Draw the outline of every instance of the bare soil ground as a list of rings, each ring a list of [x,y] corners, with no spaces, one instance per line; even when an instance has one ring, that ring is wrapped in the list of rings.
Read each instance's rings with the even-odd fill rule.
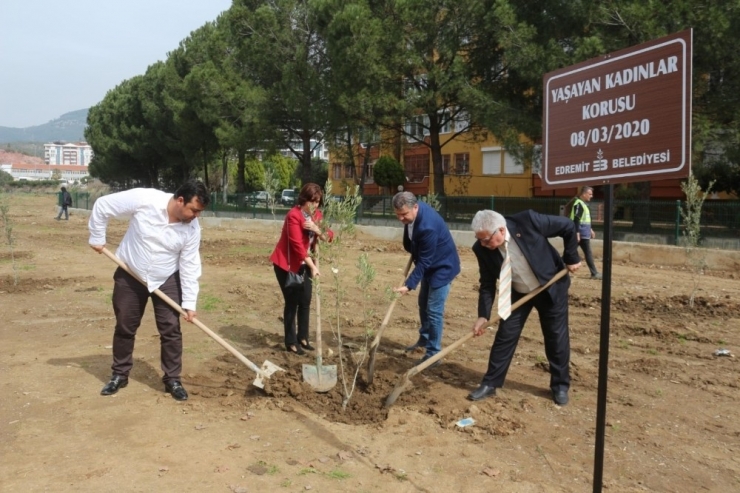
[[[162,391],[158,334],[148,312],[138,336],[130,385],[111,398],[98,395],[110,375],[113,314],[110,300],[114,264],[87,247],[86,216],[73,213],[69,221],[54,221],[56,195],[9,195],[11,225],[16,239],[13,262],[4,234],[0,248],[0,491],[139,491],[248,492],[265,491],[586,492],[592,490],[598,374],[601,282],[590,280],[585,267],[574,276],[571,292],[572,383],[570,404],[559,408],[549,398],[547,364],[536,314],[532,315],[522,337],[504,389],[496,397],[473,404],[464,398],[483,376],[493,335],[476,338],[449,355],[439,367],[424,371],[389,410],[382,408],[386,397],[420,354],[406,355],[401,348],[415,341],[418,320],[415,294],[404,297],[397,304],[378,353],[374,385],[366,386],[364,366],[347,409],[342,408],[341,381],[332,391],[320,395],[302,380],[302,364],[316,365],[313,356],[296,357],[282,351],[282,301],[268,257],[276,241],[279,225],[257,225],[250,231],[204,228],[201,252],[204,264],[199,305],[200,320],[258,365],[268,359],[287,370],[274,376],[268,393],[251,385],[255,374],[192,324],[184,324],[184,383],[192,398],[180,404]],[[708,272],[702,277],[694,308],[687,306],[693,275],[685,269],[627,263],[613,266],[607,421],[603,486],[609,491],[719,492],[740,491],[740,383],[738,358],[713,355],[721,347],[740,354],[740,280],[737,272]],[[325,364],[338,365],[335,327],[343,329],[346,355],[359,355],[367,328],[377,328],[389,304],[385,288],[399,284],[407,257],[400,245],[359,234],[346,240],[339,264],[340,300],[331,270],[323,266],[322,325],[326,347]],[[447,305],[444,346],[466,335],[476,315],[477,264],[469,248],[460,248],[464,271],[455,282]],[[363,294],[354,283],[357,258],[365,252],[378,274],[370,290]],[[108,246],[117,246],[127,223],[111,223]],[[454,422],[472,416],[476,425],[461,429]]]

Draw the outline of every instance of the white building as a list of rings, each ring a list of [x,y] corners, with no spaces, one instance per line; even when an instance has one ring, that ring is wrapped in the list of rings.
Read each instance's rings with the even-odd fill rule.
[[[58,142],[44,144],[44,160],[46,164],[51,166],[60,165],[89,166],[91,160],[93,156],[93,152],[90,145],[85,142],[71,143]]]
[[[59,171],[61,180],[71,183],[79,180],[84,177],[89,176],[89,170],[87,166],[71,165],[30,164],[28,163],[13,163],[9,164],[4,164],[0,165],[0,169],[10,174],[17,181],[27,180],[31,181],[52,179],[54,171]]]

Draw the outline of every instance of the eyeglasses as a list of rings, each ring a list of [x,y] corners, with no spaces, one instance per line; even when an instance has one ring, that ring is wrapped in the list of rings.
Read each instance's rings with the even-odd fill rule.
[[[497,233],[503,231],[500,229],[498,229],[491,234],[491,235],[486,238],[482,238],[478,240],[482,243],[480,244],[486,244],[490,243],[493,238]]]

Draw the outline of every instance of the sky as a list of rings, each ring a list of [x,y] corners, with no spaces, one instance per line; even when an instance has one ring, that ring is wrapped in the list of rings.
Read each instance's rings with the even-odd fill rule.
[[[68,112],[89,108],[102,100],[107,92],[125,80],[144,73],[148,66],[167,58],[167,53],[175,49],[193,31],[216,18],[231,6],[230,0],[0,0],[0,126],[22,128],[44,124]]]

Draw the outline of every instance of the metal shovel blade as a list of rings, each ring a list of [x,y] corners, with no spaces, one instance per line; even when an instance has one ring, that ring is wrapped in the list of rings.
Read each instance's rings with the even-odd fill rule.
[[[253,383],[254,386],[264,389],[264,379],[269,379],[271,375],[278,371],[286,371],[268,360],[265,360],[262,365]]]
[[[327,392],[335,386],[337,382],[337,365],[324,365],[318,366],[303,364],[302,369],[303,379],[318,392]]]

